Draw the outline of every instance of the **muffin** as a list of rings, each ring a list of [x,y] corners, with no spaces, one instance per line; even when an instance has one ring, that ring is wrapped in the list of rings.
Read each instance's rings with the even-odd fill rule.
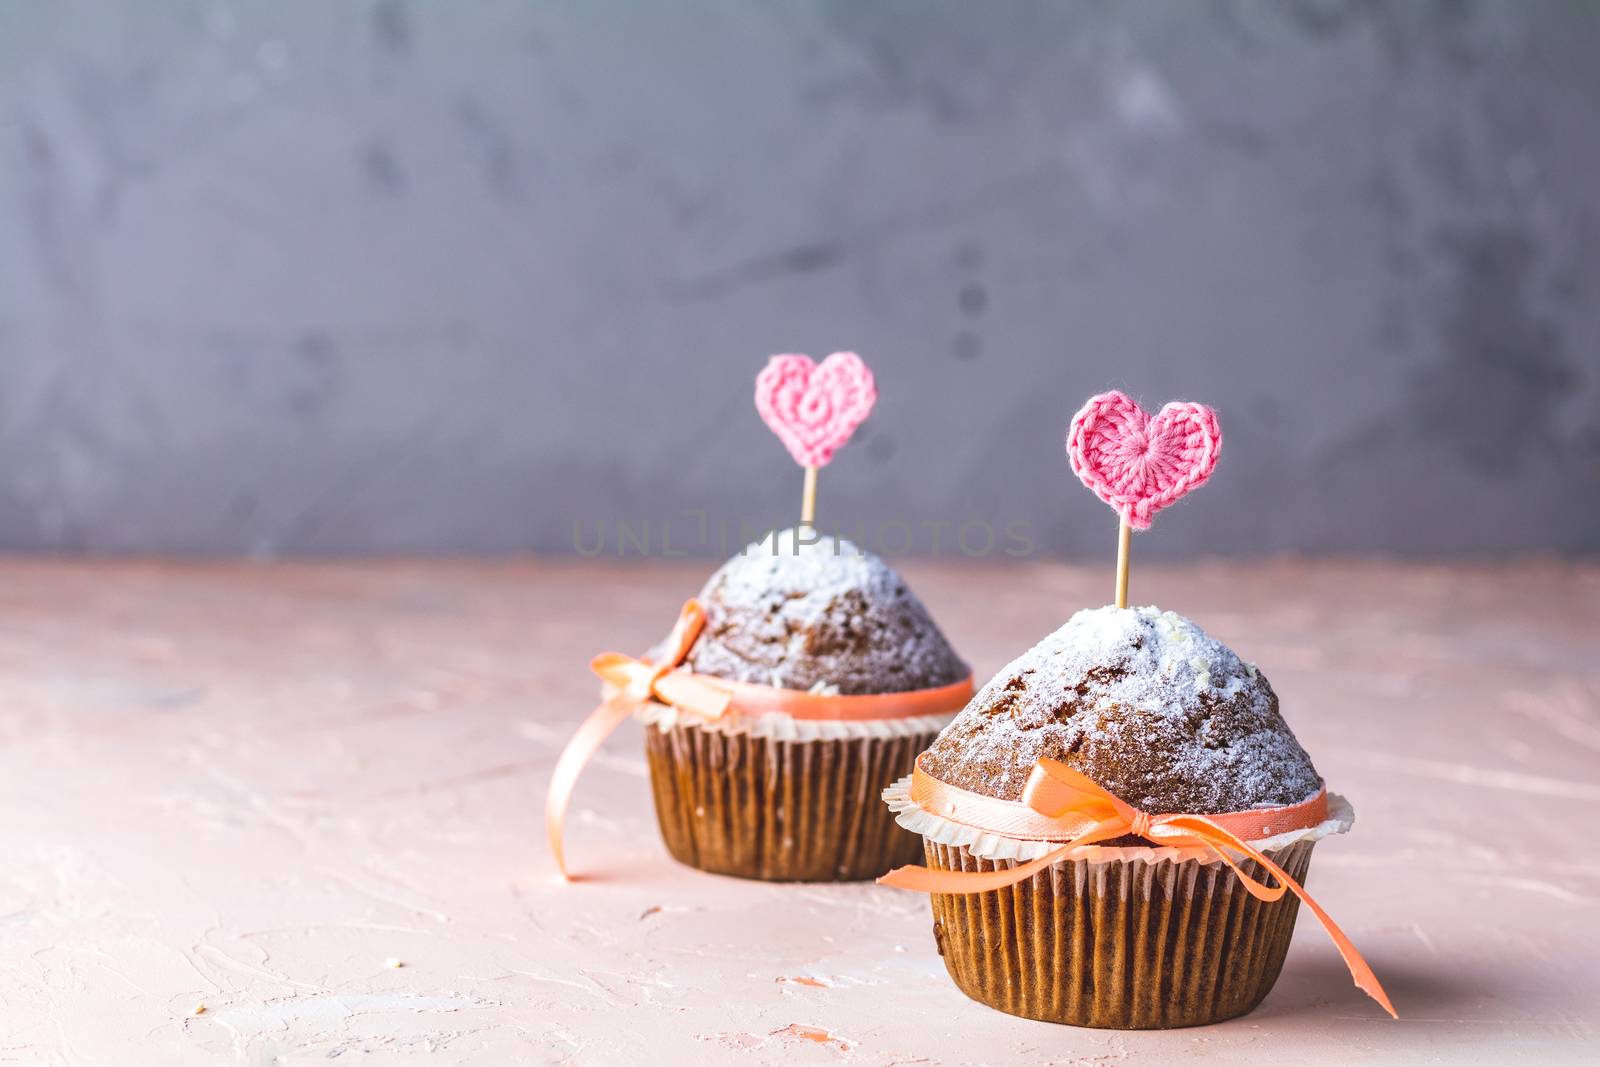
[[[1341,798],[1325,798],[1322,779],[1280,713],[1278,699],[1265,675],[1185,618],[1153,608],[1083,610],[997,674],[918,759],[919,775],[980,798],[1021,802],[1039,760],[1057,760],[1140,812],[1217,816],[1242,812],[1272,830],[1268,809],[1287,808],[1311,817],[1251,844],[1302,883],[1316,839],[1348,828],[1353,816]],[[936,945],[954,982],[969,996],[1008,1013],[1035,1019],[1106,1028],[1165,1028],[1214,1022],[1250,1012],[1266,996],[1282,967],[1298,909],[1297,895],[1260,900],[1207,848],[1164,845],[1131,833],[1074,848],[1024,880],[994,890],[931,895]],[[1072,839],[1007,836],[949,818],[956,804],[935,811],[915,797],[908,777],[884,793],[903,826],[923,833],[926,863],[934,871],[998,871],[1043,857]],[[1253,860],[1244,859],[1244,871],[1270,886],[1274,877]]]
[[[871,878],[921,855],[919,838],[902,830],[877,799],[883,788],[904,774],[971,693],[970,673],[906,584],[883,560],[846,540],[789,529],[747,547],[712,574],[699,597],[706,623],[682,663],[697,677],[727,682],[743,711],[709,721],[654,700],[640,710],[659,825],[670,853],[683,863],[717,873],[771,880],[855,880]],[[797,692],[827,699],[802,703],[784,699]]]

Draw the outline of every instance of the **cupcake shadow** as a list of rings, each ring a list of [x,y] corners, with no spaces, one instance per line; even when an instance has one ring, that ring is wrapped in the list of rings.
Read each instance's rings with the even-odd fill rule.
[[[1336,954],[1320,953],[1313,957],[1291,957],[1285,964],[1275,988],[1249,1018],[1259,1022],[1296,1016],[1309,1012],[1328,1013],[1341,1020],[1391,1022],[1384,1011],[1351,982],[1349,971]],[[1442,964],[1421,967],[1414,958],[1373,956],[1368,958],[1402,1020],[1461,1018],[1480,1009],[1487,994],[1481,982],[1455,972]]]

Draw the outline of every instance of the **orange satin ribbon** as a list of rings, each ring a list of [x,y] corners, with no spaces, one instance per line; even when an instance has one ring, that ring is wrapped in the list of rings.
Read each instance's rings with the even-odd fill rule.
[[[989,891],[1013,885],[1062,860],[1075,848],[1132,833],[1160,845],[1204,848],[1228,864],[1251,895],[1270,903],[1291,890],[1322,923],[1348,967],[1355,983],[1395,1018],[1399,1018],[1373,971],[1338,925],[1288,873],[1246,841],[1318,825],[1328,817],[1326,790],[1300,805],[1208,815],[1147,813],[1129,805],[1086,776],[1053,759],[1040,759],[1029,776],[1021,802],[1000,800],[949,785],[914,767],[910,797],[927,812],[991,833],[1063,844],[1037,859],[1005,869],[983,872],[939,871],[917,866],[900,867],[877,880],[881,884],[935,894],[961,894]],[[1270,887],[1250,876],[1230,854],[1230,848],[1253,859],[1270,872],[1278,884]]]
[[[955,712],[965,705],[974,691],[971,677],[948,686],[898,693],[859,695],[827,695],[738,682],[695,674],[680,667],[705,625],[705,614],[697,600],[687,600],[666,643],[659,665],[617,653],[603,653],[591,660],[591,668],[605,683],[605,699],[580,726],[559,757],[547,792],[546,825],[550,846],[563,877],[571,878],[564,857],[562,825],[579,773],[610,734],[640,708],[654,699],[712,722],[729,713],[755,715],[776,711],[798,719],[844,721],[899,718]]]

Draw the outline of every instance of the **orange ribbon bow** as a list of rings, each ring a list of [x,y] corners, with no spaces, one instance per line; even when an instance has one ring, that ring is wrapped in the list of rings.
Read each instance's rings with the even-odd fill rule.
[[[711,722],[731,713],[754,716],[774,712],[802,720],[859,721],[940,715],[955,712],[966,704],[973,692],[971,675],[951,684],[926,689],[882,694],[842,695],[785,689],[698,675],[680,667],[707,621],[698,600],[690,599],[684,606],[665,645],[663,659],[658,665],[618,653],[604,653],[591,660],[591,668],[605,683],[605,701],[586,718],[559,757],[547,792],[546,823],[550,846],[563,877],[571,877],[564,860],[563,825],[570,799],[581,770],[609,735],[638,709],[655,700]]]
[[[1188,814],[1150,814],[1133,807],[1087,777],[1055,759],[1039,759],[1026,784],[1021,803],[982,796],[944,783],[922,771],[919,764],[913,772],[911,797],[925,810],[986,831],[1063,843],[1035,860],[1005,869],[983,872],[938,871],[918,866],[903,866],[877,879],[881,884],[933,894],[962,894],[989,891],[1016,884],[1063,859],[1075,848],[1133,833],[1159,845],[1207,848],[1232,869],[1246,890],[1262,901],[1275,901],[1291,890],[1321,922],[1350,970],[1354,982],[1393,1017],[1399,1018],[1373,971],[1340,928],[1294,878],[1243,838],[1261,839],[1287,830],[1315,826],[1327,817],[1326,791],[1303,803],[1283,808],[1244,811],[1211,816]],[[1266,869],[1278,884],[1270,887],[1250,876],[1229,851],[1245,854]]]
[[[586,718],[556,763],[547,794],[546,825],[550,846],[563,877],[570,877],[564,858],[563,827],[567,807],[581,770],[611,732],[653,697],[713,720],[722,717],[732,701],[732,695],[678,669],[705,624],[705,615],[697,600],[691,598],[684,606],[667,640],[662,663],[656,664],[610,651],[592,658],[591,669],[607,684],[607,698]]]

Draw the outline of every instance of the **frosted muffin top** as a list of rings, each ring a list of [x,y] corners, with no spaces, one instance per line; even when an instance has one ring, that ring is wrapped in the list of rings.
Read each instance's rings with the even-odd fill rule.
[[[1017,800],[1035,763],[1041,756],[1061,760],[1136,807],[1155,813],[1213,813],[1298,803],[1315,794],[1322,783],[1310,759],[1280,715],[1277,697],[1264,675],[1186,618],[1151,607],[1124,609],[1109,607],[1081,611],[997,674],[942,733],[921,759],[925,771],[950,784],[1000,799]]]
[[[699,597],[708,621],[685,662],[696,673],[782,688],[851,695],[901,692],[957,683],[970,673],[902,579],[880,558],[843,539],[809,533],[803,539],[790,529],[776,532],[727,561],[710,577]]]

